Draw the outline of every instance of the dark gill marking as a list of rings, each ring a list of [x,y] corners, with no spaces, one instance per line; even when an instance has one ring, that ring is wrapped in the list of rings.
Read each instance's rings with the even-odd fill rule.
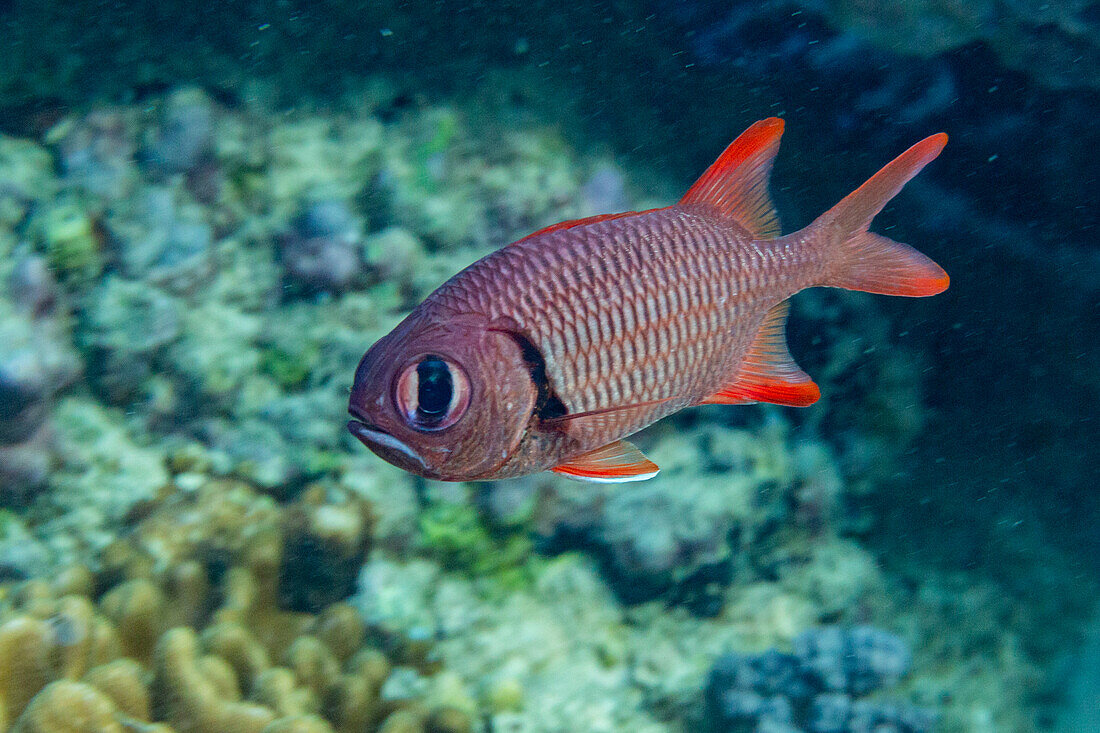
[[[522,356],[528,367],[532,380],[536,387],[537,391],[536,403],[534,409],[535,416],[542,420],[549,420],[565,416],[567,412],[565,405],[550,386],[546,372],[546,363],[543,354],[525,335],[512,331],[503,331],[515,341],[521,350]]]

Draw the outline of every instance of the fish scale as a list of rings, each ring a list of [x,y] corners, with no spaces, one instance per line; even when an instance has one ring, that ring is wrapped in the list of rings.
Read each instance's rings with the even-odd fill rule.
[[[829,286],[890,295],[927,296],[946,290],[949,277],[936,263],[909,247],[868,231],[871,220],[900,189],[944,148],[946,135],[934,135],[914,145],[802,231],[783,236],[766,187],[784,123],[774,118],[756,123],[732,143],[675,206],[638,213],[609,214],[552,225],[491,254],[452,277],[363,356],[349,398],[350,431],[384,459],[424,476],[446,480],[497,479],[549,469],[574,478],[610,482],[640,480],[656,475],[658,468],[623,438],[661,418],[691,405],[761,402],[804,407],[818,400],[820,390],[792,359],[785,344],[786,299],[804,287]]]
[[[570,412],[589,412],[619,405],[679,397],[689,404],[714,392],[736,369],[752,332],[769,308],[803,287],[821,268],[806,268],[806,257],[786,262],[774,255],[775,244],[754,242],[745,229],[672,207],[587,225],[581,233],[569,228],[533,237],[475,263],[431,296],[449,311],[475,301],[488,305],[487,317],[513,319],[545,357],[549,382]],[[624,321],[623,311],[632,311],[633,328],[615,328],[612,320]],[[572,294],[579,288],[585,292],[583,300]],[[520,258],[526,266],[512,266]]]

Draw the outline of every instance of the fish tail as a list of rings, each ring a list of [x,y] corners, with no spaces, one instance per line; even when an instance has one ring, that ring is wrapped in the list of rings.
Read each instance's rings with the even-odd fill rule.
[[[947,142],[947,134],[939,133],[920,141],[886,165],[861,186],[820,217],[810,227],[829,239],[834,250],[830,256],[828,273],[822,285],[881,294],[917,297],[934,295],[948,288],[949,278],[946,272],[932,260],[912,247],[868,231],[871,221],[902,188],[912,178],[926,165],[937,157]]]

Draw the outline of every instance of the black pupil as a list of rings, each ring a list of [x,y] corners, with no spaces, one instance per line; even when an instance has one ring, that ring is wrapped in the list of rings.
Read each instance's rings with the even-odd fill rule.
[[[430,420],[444,417],[452,399],[453,387],[450,370],[445,362],[437,357],[429,356],[420,362],[417,368],[418,382],[417,413]]]

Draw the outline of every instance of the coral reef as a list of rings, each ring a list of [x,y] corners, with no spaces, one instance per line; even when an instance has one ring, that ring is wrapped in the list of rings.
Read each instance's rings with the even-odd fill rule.
[[[863,626],[846,629],[834,626],[807,630],[795,637],[792,655],[773,650],[753,655],[729,653],[718,660],[709,675],[706,691],[708,729],[718,732],[755,731],[808,731],[812,733],[867,733],[886,730],[902,733],[925,733],[932,730],[937,717],[930,711],[901,703],[862,699],[866,694],[895,685],[910,668],[911,656],[902,639],[872,627]]]
[[[307,291],[341,291],[350,285],[362,268],[360,227],[346,205],[337,200],[325,199],[307,203],[280,240],[281,257],[289,280]]]
[[[1015,611],[997,583],[937,573],[902,580],[859,540],[872,526],[871,492],[897,471],[926,417],[918,361],[878,306],[860,298],[815,293],[796,302],[790,340],[826,392],[820,408],[797,416],[780,408],[700,408],[656,426],[638,439],[664,470],[652,483],[609,490],[542,475],[490,485],[445,486],[413,479],[365,452],[341,430],[348,381],[365,346],[393,327],[408,307],[454,271],[504,242],[559,219],[651,205],[636,195],[640,173],[604,150],[583,150],[521,109],[504,125],[474,104],[407,98],[382,76],[349,93],[346,106],[272,112],[260,91],[246,99],[190,87],[151,93],[138,103],[49,117],[38,143],[0,137],[0,581],[0,730],[285,731],[459,733],[475,730],[699,731],[708,709],[735,730],[765,719],[810,730],[859,730],[859,724],[927,730],[916,705],[940,712],[944,730],[1022,731],[1048,634],[1052,615]],[[875,693],[884,688],[907,702],[888,707]],[[897,629],[913,648],[867,624]]]
[[[58,309],[56,284],[41,258],[24,253],[7,256],[0,270],[0,310],[0,506],[24,505],[47,481],[47,473],[52,463],[50,425],[50,411],[58,393],[77,379],[81,370],[80,360],[71,343],[70,325],[65,313]]]
[[[0,608],[0,729],[18,731],[150,729],[201,732],[290,730],[337,731],[388,730],[402,723],[415,731],[470,729],[468,714],[450,707],[387,698],[382,689],[395,664],[420,664],[420,674],[430,673],[424,641],[383,649],[371,642],[361,619],[340,599],[339,568],[356,568],[371,536],[369,504],[319,489],[307,492],[284,513],[244,484],[212,481],[156,501],[130,538],[105,547],[97,571],[74,565],[48,582],[36,579],[11,588]],[[301,572],[302,562],[308,563],[313,573]]]
[[[208,161],[213,153],[216,113],[213,102],[200,88],[183,88],[172,91],[160,106],[158,122],[145,131],[145,140],[138,157],[147,166],[164,175],[183,174],[192,172]]]

